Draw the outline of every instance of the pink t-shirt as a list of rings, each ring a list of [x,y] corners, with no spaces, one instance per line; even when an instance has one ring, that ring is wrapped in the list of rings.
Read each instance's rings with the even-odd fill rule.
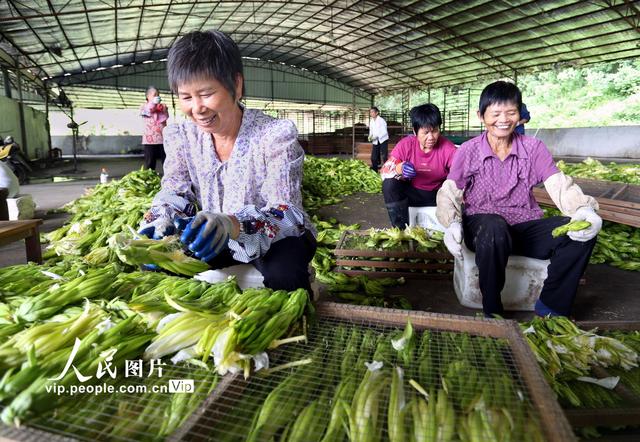
[[[440,135],[437,144],[430,152],[425,154],[420,147],[417,137],[413,134],[400,140],[389,156],[401,161],[409,161],[414,165],[417,175],[411,182],[412,186],[418,189],[429,191],[438,190],[447,177],[453,162],[453,158],[457,150],[454,144],[444,136]]]

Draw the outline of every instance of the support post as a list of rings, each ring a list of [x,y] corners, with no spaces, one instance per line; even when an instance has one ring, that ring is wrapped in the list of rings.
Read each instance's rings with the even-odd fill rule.
[[[28,145],[26,131],[24,108],[23,100],[22,87],[22,77],[18,66],[16,66],[16,70],[18,86],[19,106],[20,134],[21,132],[21,145],[23,152],[27,159],[29,159],[28,150]]]
[[[52,157],[52,148],[51,133],[49,117],[49,89],[45,83],[44,93],[45,95],[45,112],[47,136],[48,158],[51,159]]]
[[[467,119],[466,132],[465,136],[469,137],[470,127],[470,115],[471,111],[470,106],[470,100],[471,90],[472,89],[468,88],[467,111],[466,109]]]
[[[71,128],[72,132],[72,138],[73,158],[73,173],[77,172],[77,140],[79,132],[78,129],[77,124],[75,124],[73,106],[71,106],[70,108],[71,120],[72,124],[73,122],[73,127]]]
[[[354,87],[352,90],[352,157],[354,160],[356,156],[355,147],[355,134],[356,112],[356,92]]]
[[[4,87],[5,91],[5,96],[9,98],[12,98],[11,86],[9,74],[7,69],[3,67],[2,66],[2,71]]]

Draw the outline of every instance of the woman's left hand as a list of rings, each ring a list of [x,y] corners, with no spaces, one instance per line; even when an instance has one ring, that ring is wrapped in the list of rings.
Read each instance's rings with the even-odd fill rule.
[[[405,180],[409,180],[409,181],[416,177],[417,173],[414,166],[411,162],[407,161],[406,161],[402,163],[401,172],[402,170],[402,176]]]
[[[193,252],[195,256],[203,261],[208,262],[216,256],[227,246],[229,238],[237,238],[239,231],[233,217],[224,214],[201,211],[186,226],[181,236],[181,241]]]
[[[574,241],[585,242],[591,240],[598,234],[602,226],[602,218],[590,207],[580,207],[571,218],[571,221],[586,221],[592,224],[588,228],[577,231],[571,231],[566,234]]]

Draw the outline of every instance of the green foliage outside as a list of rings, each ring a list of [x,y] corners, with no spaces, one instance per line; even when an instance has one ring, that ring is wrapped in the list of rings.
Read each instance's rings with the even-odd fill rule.
[[[529,74],[522,73],[518,77],[518,84],[522,91],[524,100],[533,117],[527,128],[592,127],[599,126],[640,125],[640,59],[633,59],[582,67],[575,67]],[[383,109],[401,109],[401,95],[376,96],[376,104]],[[413,91],[410,105],[415,105],[427,102],[427,91]],[[442,89],[431,89],[432,102],[442,94]],[[481,84],[467,85],[473,89],[481,89],[491,81],[487,80]],[[478,104],[472,102],[472,107]]]

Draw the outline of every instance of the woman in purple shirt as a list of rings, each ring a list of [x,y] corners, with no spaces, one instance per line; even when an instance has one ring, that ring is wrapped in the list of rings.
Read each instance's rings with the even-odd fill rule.
[[[381,170],[383,181],[383,192],[385,203],[393,227],[404,228],[409,222],[408,212],[409,206],[420,207],[436,205],[436,194],[450,170],[456,149],[454,144],[439,133],[442,122],[441,114],[437,106],[429,103],[411,108],[410,115],[414,134],[403,138],[394,148]]]
[[[461,258],[462,239],[470,250],[475,251],[485,315],[502,314],[503,310],[500,295],[505,283],[505,269],[509,255],[513,254],[542,259],[550,259],[548,274],[535,308],[537,315],[570,315],[579,280],[590,258],[602,221],[595,212],[599,206],[593,197],[585,195],[577,185],[557,168],[547,147],[538,139],[516,133],[515,129],[520,119],[521,93],[515,84],[503,81],[497,81],[487,86],[481,94],[478,115],[487,129],[483,134],[464,143],[456,155],[450,172],[437,196],[437,218],[445,227],[445,245],[454,256]],[[542,219],[543,214],[532,193],[533,187],[542,182],[554,202],[564,215]],[[556,238],[551,235],[553,229],[570,221],[574,220],[586,220],[592,224],[589,228]]]

